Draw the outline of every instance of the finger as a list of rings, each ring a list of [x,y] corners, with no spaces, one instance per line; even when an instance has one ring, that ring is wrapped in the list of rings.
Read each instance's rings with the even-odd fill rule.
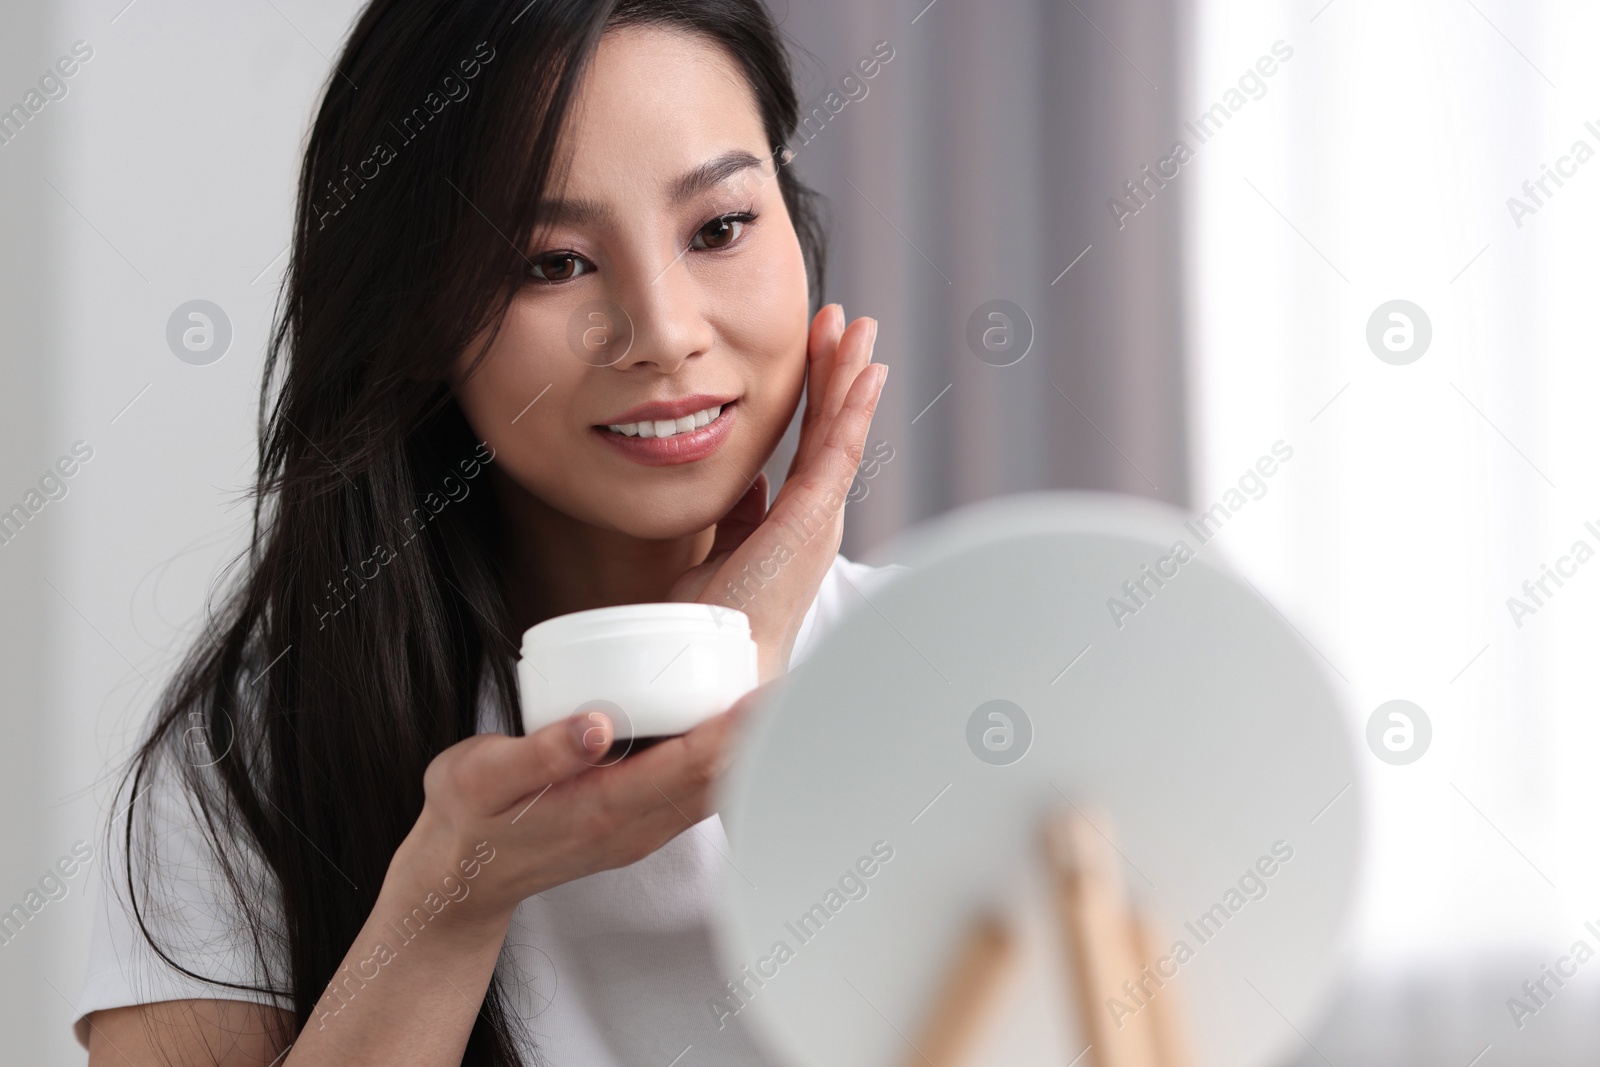
[[[782,565],[793,559],[830,560],[841,538],[843,508],[865,445],[865,438],[888,370],[884,364],[874,364],[859,374],[838,417],[808,466],[786,481],[763,522],[719,568],[717,574],[737,574],[744,566],[765,566],[757,561],[779,560]],[[780,566],[780,573],[794,575],[794,582],[819,581],[825,568]],[[737,607],[723,598],[717,602]]]
[[[800,443],[792,469],[796,473],[812,460],[827,435],[830,424],[837,416],[851,387],[871,360],[878,327],[876,320],[863,317],[851,323],[841,336],[832,372],[822,396],[821,406],[810,435]]]
[[[749,713],[768,697],[771,682],[747,693],[728,710],[709,719],[683,734],[663,741],[607,770],[612,802],[618,810],[644,812],[673,811],[684,824],[680,830],[709,816],[708,788],[719,779],[732,757],[732,742]]]
[[[683,735],[691,747],[701,742],[700,738],[691,739],[689,735],[701,730],[714,746],[721,752],[722,764],[716,768],[718,774],[725,767],[732,754],[734,742],[748,726],[749,719],[771,700],[776,687],[783,681],[779,678],[774,678],[757,686],[741,696],[736,702],[725,711],[702,723]]]
[[[837,518],[864,451],[866,437],[888,370],[885,364],[872,364],[859,373],[852,383],[841,408],[807,467],[785,483],[769,512],[769,525],[792,525],[803,516],[815,516],[820,508]]]
[[[842,305],[834,303],[823,307],[814,318],[808,341],[808,353],[807,400],[803,426],[813,422],[822,409],[822,403],[827,384],[831,376],[840,340],[846,328],[846,323]]]
[[[602,762],[614,736],[614,726],[604,713],[592,710],[546,726],[528,736],[481,735],[463,742],[457,758],[445,764],[440,771],[445,779],[437,784],[454,792],[476,810],[491,815],[521,807],[546,788],[571,779]],[[431,765],[429,775],[436,773]]]
[[[878,320],[864,316],[851,323],[841,337],[833,371],[828,384],[821,414],[823,426],[833,418],[842,406],[849,389],[862,370],[870,363],[878,330]]]
[[[741,696],[723,715],[727,716],[731,728],[735,730],[744,729],[750,716],[771,700],[776,688],[780,683],[781,679],[772,679],[760,685]]]
[[[826,306],[815,316],[808,339],[808,365],[805,392],[805,407],[802,417],[798,443],[786,475],[790,476],[803,465],[807,456],[813,451],[829,384],[836,368],[839,344],[846,327],[842,306],[835,303]]]

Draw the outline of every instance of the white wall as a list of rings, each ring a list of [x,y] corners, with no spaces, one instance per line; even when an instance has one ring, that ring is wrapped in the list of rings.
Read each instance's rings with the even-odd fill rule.
[[[220,4],[191,0],[8,4],[0,15],[0,102],[9,107],[80,39],[94,54],[0,154],[0,315],[0,442],[0,508],[16,503],[57,458],[82,439],[95,454],[69,482],[68,496],[46,506],[0,554],[0,714],[6,741],[0,745],[0,902],[9,907],[78,839],[94,840],[109,813],[105,764],[124,754],[194,625],[214,572],[240,547],[248,513],[239,491],[252,475],[255,401],[264,346],[288,240],[298,153],[323,74],[357,7],[347,0],[294,0]],[[0,952],[0,1026],[7,1062],[41,1064],[83,1062],[69,1027],[83,969],[89,910],[80,874],[66,899],[50,904]],[[183,363],[167,348],[166,319],[179,304],[199,297],[222,306],[235,332],[227,355],[207,367]]]
[[[1384,700],[1406,698],[1425,708],[1436,732],[1428,754],[1407,767],[1367,760],[1369,854],[1355,940],[1361,970],[1386,975],[1413,968],[1467,974],[1486,992],[1468,1019],[1455,1018],[1429,1043],[1446,1062],[1466,1062],[1492,1039],[1498,1063],[1547,1062],[1513,1024],[1504,1001],[1571,946],[1597,912],[1594,651],[1600,631],[1600,565],[1583,567],[1538,614],[1515,625],[1505,602],[1580,537],[1600,548],[1583,521],[1600,518],[1593,318],[1600,162],[1591,161],[1518,228],[1505,202],[1582,137],[1598,152],[1595,66],[1585,50],[1598,29],[1586,6],[1482,0],[1458,4],[1397,4],[1380,0],[1200,0],[1193,112],[1211,104],[1277,38],[1294,47],[1294,56],[1200,153],[1193,176],[1192,286],[1197,505],[1212,502],[1269,443],[1283,437],[1298,451],[1266,496],[1232,521],[1218,540],[1347,679],[1344,695],[1361,723]],[[1419,303],[1432,319],[1432,346],[1416,363],[1394,367],[1374,357],[1364,337],[1368,315],[1394,297]],[[1572,1023],[1594,1010],[1600,974],[1586,974],[1549,1009]]]

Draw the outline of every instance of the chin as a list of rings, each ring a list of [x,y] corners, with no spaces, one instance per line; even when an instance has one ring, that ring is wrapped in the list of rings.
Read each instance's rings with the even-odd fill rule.
[[[742,494],[740,486],[730,486],[704,495],[675,488],[659,493],[637,494],[620,494],[599,504],[596,524],[607,526],[629,536],[645,540],[665,540],[692,536],[716,524]]]

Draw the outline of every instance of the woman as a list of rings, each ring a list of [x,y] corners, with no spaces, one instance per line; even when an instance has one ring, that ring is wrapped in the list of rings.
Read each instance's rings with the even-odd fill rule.
[[[677,599],[741,605],[750,617],[764,682],[780,676],[871,570],[838,557],[843,505],[887,369],[870,363],[875,324],[828,305],[812,317],[822,255],[809,195],[782,162],[798,109],[785,55],[758,0],[377,0],[363,12],[329,82],[306,150],[285,308],[267,363],[255,538],[237,591],[184,665],[126,782],[79,1026],[93,1064],[667,1064],[693,1046],[693,1064],[759,1062],[742,1027],[706,1010],[723,985],[710,955],[709,914],[727,847],[709,799],[751,698],[688,733],[617,761],[608,758],[613,725],[599,714],[518,736],[514,638],[541,618],[604,605]],[[799,451],[770,510],[762,470],[804,395]],[[747,566],[783,561],[755,596],[731,596]]]

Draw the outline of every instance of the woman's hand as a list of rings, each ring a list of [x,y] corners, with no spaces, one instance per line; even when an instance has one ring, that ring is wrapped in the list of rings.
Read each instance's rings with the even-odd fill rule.
[[[798,630],[842,541],[844,505],[865,447],[867,433],[887,374],[887,366],[870,362],[878,324],[871,318],[858,318],[846,328],[842,306],[831,304],[818,311],[809,334],[806,400],[798,447],[781,491],[768,509],[766,475],[760,472],[750,489],[717,525],[713,548],[705,561],[679,577],[668,597],[740,609],[747,615],[759,650],[760,678],[764,683],[784,673]]]
[[[709,792],[722,774],[738,724],[764,693],[760,688],[687,734],[657,744],[625,762],[607,759],[614,728],[598,711],[556,723],[526,737],[475,735],[439,753],[426,770],[424,811],[394,855],[373,909],[302,1027],[290,1011],[241,1001],[201,1000],[150,1003],[91,1014],[90,1064],[250,1064],[459,1063],[518,903],[537,892],[587,874],[637,861],[709,814]]]
[[[659,742],[624,761],[609,752],[615,727],[600,711],[580,714],[521,738],[488,733],[469,738],[439,753],[425,772],[425,806],[413,829],[396,852],[380,895],[402,915],[433,895],[448,926],[503,932],[515,907],[530,895],[589,874],[636,862],[712,813],[712,792],[728,762],[739,723],[767,692],[764,686],[744,695],[733,707],[680,736]]]

